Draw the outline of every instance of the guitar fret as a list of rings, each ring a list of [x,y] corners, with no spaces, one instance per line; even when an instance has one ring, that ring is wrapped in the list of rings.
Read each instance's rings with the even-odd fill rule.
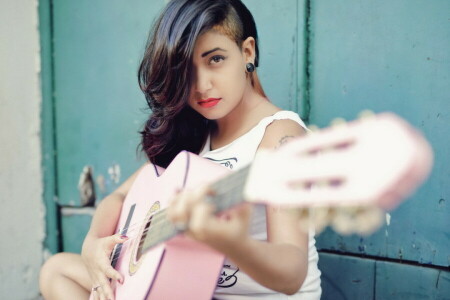
[[[211,186],[214,191],[216,195],[209,197],[209,201],[215,204],[218,212],[225,210],[233,206],[242,202],[242,191],[245,184],[245,180],[248,174],[249,170],[249,165],[233,173],[218,181]]]

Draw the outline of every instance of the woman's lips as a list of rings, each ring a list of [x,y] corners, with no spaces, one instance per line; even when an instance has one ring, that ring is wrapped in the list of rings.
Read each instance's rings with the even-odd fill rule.
[[[198,100],[197,103],[201,106],[205,108],[209,108],[214,106],[218,104],[218,102],[222,99],[220,98],[210,98],[206,99]]]

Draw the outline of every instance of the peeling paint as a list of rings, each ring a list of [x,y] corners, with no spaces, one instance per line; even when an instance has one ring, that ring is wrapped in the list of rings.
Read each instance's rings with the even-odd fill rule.
[[[401,261],[403,258],[403,250],[401,247],[398,252],[398,257]]]
[[[81,205],[86,206],[90,206],[94,205],[96,197],[95,194],[95,188],[93,180],[93,168],[90,166],[85,166],[83,169],[82,173],[80,175],[78,186],[79,191],[80,195],[80,199]]]
[[[96,182],[99,188],[102,193],[105,193],[106,191],[105,179],[103,175],[99,175],[98,177],[97,175]]]
[[[120,182],[121,170],[120,166],[118,164],[114,164],[109,168],[108,169],[108,174],[110,175],[110,179],[116,184],[117,184]]]
[[[83,215],[88,215],[93,216],[95,212],[95,208],[91,207],[75,208],[77,207],[63,207],[61,210],[61,214],[64,216]]]

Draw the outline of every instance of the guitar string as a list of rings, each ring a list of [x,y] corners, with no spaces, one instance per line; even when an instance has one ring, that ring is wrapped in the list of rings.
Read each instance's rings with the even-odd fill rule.
[[[160,236],[164,236],[164,240],[168,236],[172,236],[180,231],[175,230],[173,225],[167,221],[164,209],[163,211],[158,212],[159,214],[153,217],[151,222],[151,226],[142,231],[142,234],[138,234],[135,236],[130,235],[130,239],[125,242],[132,241],[135,237],[140,236],[147,234],[146,239],[154,239],[157,241],[161,240]],[[163,230],[168,230],[166,229],[169,228],[169,234]],[[227,202],[233,203],[231,200]],[[160,226],[161,224],[167,226]],[[231,205],[227,205],[228,208]],[[225,190],[230,190],[229,188]],[[226,197],[229,199],[231,197]],[[149,233],[148,235],[149,230],[151,230]],[[241,195],[241,193],[238,194]]]
[[[141,226],[149,216],[146,216],[143,220],[138,221],[131,224],[127,227],[121,228],[118,229],[118,232],[122,232],[126,229],[128,233],[129,232],[136,228]],[[229,192],[231,189],[235,189],[240,186],[231,186],[231,188],[230,189],[220,190],[221,187],[226,185],[218,185],[214,187],[215,193],[216,193],[218,198],[223,197],[223,193]],[[230,180],[237,181],[238,181],[242,176],[228,176],[224,178],[223,178],[217,182],[212,185],[220,184],[223,179],[225,181],[227,178],[229,182]],[[153,218],[152,223],[154,224],[155,220],[155,216],[163,213],[166,209],[165,207],[164,209],[157,211],[152,215],[149,215]],[[240,175],[240,170],[234,173],[232,174],[234,175]],[[243,184],[239,182],[238,183],[242,186],[244,185]],[[243,175],[247,174],[243,172]],[[220,211],[220,207],[218,207],[219,209]]]
[[[261,218],[253,218],[250,224],[250,228],[253,228],[259,225],[266,220],[264,217],[259,217]],[[150,248],[158,244],[160,242],[152,242],[154,243],[150,243]],[[303,224],[305,225],[314,226],[314,223],[311,223],[311,219],[307,224]],[[120,258],[118,256],[113,256],[115,257],[111,260],[114,261],[115,261]],[[152,228],[147,228],[147,229],[143,231],[145,233]],[[327,223],[328,226],[329,224],[333,222],[330,219]],[[164,239],[160,241],[162,241],[166,239],[165,237]],[[155,240],[158,241],[159,239],[159,238]],[[133,239],[137,237],[136,235]],[[125,241],[128,242],[128,241],[129,240]],[[180,232],[175,232],[178,233]],[[256,219],[256,223],[255,221]],[[130,240],[131,242],[131,239]]]
[[[146,234],[149,230],[153,230],[154,232],[159,231],[159,235],[152,237],[152,242],[146,243],[151,245],[148,248],[153,246],[181,232],[174,228],[173,224],[167,220],[166,215],[166,209],[163,209],[154,213],[152,216],[151,226],[142,231],[142,235],[138,234],[135,236],[128,236],[131,238],[125,242],[134,240],[137,237]],[[225,209],[232,206],[237,203],[229,200],[234,198],[225,196],[230,196],[228,192],[236,192],[237,190],[236,186],[232,185],[220,185],[220,182],[215,182],[218,183],[211,186],[217,185],[216,191],[217,195],[216,198],[227,198],[229,201],[221,201],[216,203],[221,204],[226,203]],[[238,176],[230,176],[232,180],[228,180],[228,182],[237,181],[242,186],[242,182]],[[140,225],[145,222],[135,222],[140,226],[139,229],[142,228]],[[118,259],[115,255],[113,258],[114,261]],[[222,188],[221,187],[225,187],[221,191],[217,191]],[[168,233],[166,232],[168,227],[170,229]],[[135,232],[135,227],[134,229],[129,232]],[[171,226],[160,226],[161,225],[169,225]],[[242,199],[242,197],[238,197],[240,198],[235,199]],[[147,236],[144,240],[147,240]],[[226,188],[228,186],[231,188]],[[241,196],[241,193],[238,195]],[[232,203],[232,205],[228,204]],[[250,224],[254,226],[254,224]]]
[[[118,232],[122,232],[127,231],[127,236],[130,237],[129,233],[133,233],[136,229],[140,229],[145,222],[151,218],[152,218],[151,222],[153,227],[154,226],[159,226],[160,223],[166,223],[166,208],[163,209],[158,211],[157,211],[151,215],[147,216],[143,219],[138,221],[131,224],[127,227],[120,228],[116,231]],[[217,197],[218,198],[224,198],[223,192],[228,192],[228,190],[217,191],[216,189]],[[221,208],[219,207],[218,207],[220,212]],[[235,188],[236,187],[232,187],[231,189]]]
[[[138,236],[141,236],[145,234],[150,230],[153,230],[154,232],[159,231],[159,235],[157,235],[152,238],[155,241],[148,243],[152,246],[157,244],[157,243],[166,239],[166,237],[170,237],[174,235],[179,232],[174,228],[173,224],[167,221],[166,216],[165,209],[156,212],[152,216],[151,226],[142,231],[142,235],[130,236],[132,238],[128,240],[131,241]],[[219,205],[225,203],[229,204],[225,207],[230,207],[229,203],[236,204],[231,201],[232,197],[227,197],[230,191],[236,191],[236,185],[230,184],[226,185],[222,183],[225,181],[227,183],[234,182],[238,182],[242,187],[243,183],[238,176],[229,176],[226,181],[224,180],[212,184],[213,187],[216,186],[216,198],[227,198],[228,202],[222,201],[218,202]],[[166,226],[160,227],[161,223],[163,225],[170,224],[170,226]],[[163,230],[168,228],[170,228],[169,233],[167,232]],[[239,199],[242,199],[241,194],[239,192]],[[135,222],[140,225],[144,222]],[[113,259],[117,259],[115,256]],[[237,172],[233,174],[237,174]],[[163,237],[163,239],[160,238]]]
[[[256,227],[264,223],[264,225],[266,220],[264,217],[261,217],[253,219],[253,223],[252,221],[250,225],[252,227]],[[120,260],[121,254],[119,253],[115,253],[111,259],[111,263],[115,263],[119,258]],[[134,238],[130,238],[122,244],[125,244],[133,241],[141,235],[137,236],[132,237]],[[156,244],[152,246],[155,246],[159,243]]]
[[[127,240],[126,242],[134,240],[137,236],[141,236],[147,233],[150,230],[157,231],[159,235],[154,236],[149,244],[153,246],[164,240],[177,234],[179,231],[175,229],[171,222],[169,223],[165,217],[164,210],[162,210],[154,214],[151,222],[151,226],[142,231],[142,235],[141,234],[134,236],[130,235],[131,239]],[[216,194],[218,194],[218,198],[225,198],[225,196],[230,196],[230,191],[235,193],[239,192],[237,198],[235,194],[234,197],[226,197],[229,201],[222,201],[218,202],[219,204],[224,203],[228,204],[224,208],[228,208],[236,204],[236,200],[230,202],[230,199],[236,198],[241,202],[242,196],[241,189],[236,189],[240,186],[230,184],[226,185],[219,185],[224,181],[228,183],[231,181],[237,182],[241,186],[243,186],[242,179],[242,175],[246,175],[245,169],[240,176],[227,176],[227,180],[223,180],[216,183]],[[162,225],[171,224],[169,226],[160,226],[162,222]],[[155,219],[155,214],[158,219],[159,216],[159,220]],[[111,259],[116,260],[115,256]],[[233,173],[238,175],[238,172]],[[220,210],[223,210],[223,206]],[[143,223],[141,222],[135,222],[138,223]]]
[[[127,227],[118,230],[120,233],[127,229],[128,240],[123,243],[124,244],[133,241],[136,237],[145,235],[150,229],[156,232],[159,228],[160,235],[154,238],[158,243],[161,238],[161,232],[165,233],[163,238],[172,236],[179,232],[171,222],[167,221],[166,214],[166,209],[155,212],[155,213],[147,218],[147,216],[142,220],[138,221]],[[228,208],[234,205],[236,201],[229,201],[234,197],[224,197],[229,195],[230,191],[236,194],[237,188],[242,187],[246,183],[242,181],[242,177],[246,177],[249,168],[246,167],[216,182],[211,185],[215,193],[215,198],[227,198],[227,206],[219,208],[219,212],[225,208]],[[142,234],[130,235],[129,233],[134,233],[138,229],[142,228],[142,224],[147,223],[152,217],[150,226],[142,231]],[[120,253],[113,256],[111,261],[113,262],[117,260]],[[168,234],[163,230],[167,228],[171,229]],[[243,195],[240,192],[243,189],[239,189],[239,196]],[[218,204],[224,204],[221,200]],[[169,224],[171,226],[163,226]],[[242,202],[241,199],[238,203]]]
[[[127,227],[120,228],[116,231],[118,232],[122,232],[127,231],[127,236],[128,234],[133,232],[137,229],[140,229],[145,222],[151,218],[152,226],[158,226],[161,221],[161,219],[166,219],[166,208],[164,208],[164,209],[157,211],[150,215],[145,216],[143,219],[138,221],[131,224]],[[219,193],[223,191],[217,191]],[[166,220],[162,220],[163,222]]]
[[[161,213],[156,216],[156,217],[160,217],[159,220],[155,220],[153,215],[152,223],[151,221],[151,226],[142,231],[142,235],[140,234],[133,236],[130,235],[130,238],[125,242],[128,242],[134,240],[137,236],[141,236],[145,234],[150,230],[158,232],[160,234],[153,238],[155,244],[155,246],[162,236],[164,241],[167,237],[170,237],[179,232],[179,231],[175,230],[173,225],[167,221],[168,220],[163,217],[165,217],[164,210],[157,213]],[[228,190],[235,190],[236,189],[232,187],[229,189],[225,189]],[[170,225],[168,226],[160,226],[162,222],[163,225]],[[168,233],[167,232],[167,228],[169,228],[170,229]],[[117,259],[113,256],[113,260]],[[223,190],[219,192],[224,192]],[[231,201],[227,201],[230,202],[231,204]],[[241,195],[241,193],[238,194]]]
[[[135,233],[137,230],[142,228],[142,226],[137,227],[137,226],[131,230],[130,229],[127,233],[128,240],[123,243],[125,243],[132,240],[137,237],[148,233],[149,230],[158,231],[158,229],[162,228],[163,229],[167,228],[167,227],[172,229],[172,223],[166,219],[162,219],[163,215],[161,217],[162,220],[154,222],[154,219],[150,224],[150,226],[142,231],[142,234],[138,234],[134,235],[129,233]],[[255,222],[252,222],[252,226],[253,224]]]

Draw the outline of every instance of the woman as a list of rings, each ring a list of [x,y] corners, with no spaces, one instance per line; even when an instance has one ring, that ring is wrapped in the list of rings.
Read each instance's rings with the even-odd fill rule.
[[[152,113],[142,133],[142,145],[150,162],[166,167],[181,150],[187,150],[223,164],[235,170],[251,162],[258,148],[276,148],[291,138],[304,134],[306,128],[296,113],[280,110],[268,101],[261,86],[255,69],[258,65],[258,39],[253,17],[240,0],[174,0],[169,2],[154,26],[139,71],[139,81]],[[317,268],[318,257],[312,233],[298,227],[298,222],[292,215],[279,209],[269,208],[251,208],[248,204],[229,211],[226,218],[216,218],[211,207],[202,200],[208,191],[207,187],[181,192],[169,208],[169,216],[172,221],[188,228],[187,234],[225,254],[227,258],[222,274],[226,279],[232,274],[236,279],[231,285],[220,279],[214,299],[320,299],[320,273]],[[123,201],[139,170],[99,204],[83,246],[82,255],[61,253],[48,260],[41,271],[41,289],[45,299],[86,299],[92,290],[96,299],[115,299],[108,278],[122,282],[124,277],[110,266],[109,256],[114,246],[127,240],[125,236],[113,235]]]

